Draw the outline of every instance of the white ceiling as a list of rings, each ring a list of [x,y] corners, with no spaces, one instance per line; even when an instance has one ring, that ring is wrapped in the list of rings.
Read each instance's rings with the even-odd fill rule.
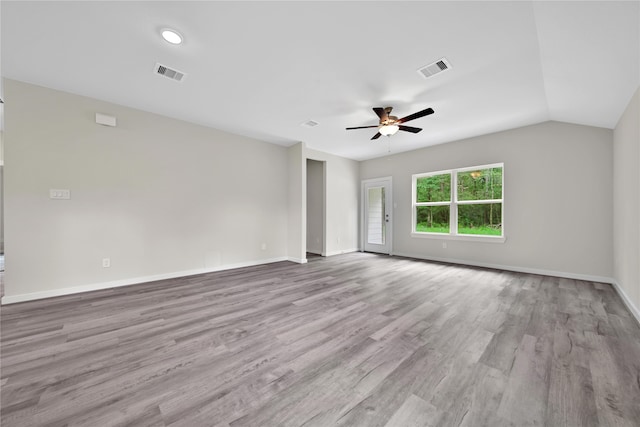
[[[613,128],[640,82],[640,1],[500,2],[397,2],[306,2],[165,2],[56,2],[1,1],[1,72],[3,76],[136,108],[287,146],[302,140],[311,148],[358,160],[404,151],[549,120]],[[345,127],[378,124],[371,107],[391,106],[400,117],[431,106],[436,113],[407,123],[424,129],[420,134],[401,133],[371,142],[375,129],[345,131]],[[444,57],[450,61],[452,69],[425,80],[415,70]],[[152,73],[156,61],[188,74],[181,84]],[[186,39],[180,47],[167,44],[158,33],[163,26],[179,30]],[[299,125],[310,119],[321,123],[312,129]]]

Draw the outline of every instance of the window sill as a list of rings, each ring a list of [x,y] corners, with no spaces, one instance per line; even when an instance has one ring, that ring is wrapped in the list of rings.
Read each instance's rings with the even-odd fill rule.
[[[466,241],[471,241],[489,243],[505,243],[507,237],[501,236],[493,236],[471,235],[456,235],[437,233],[416,232],[412,232],[411,236],[415,238],[423,238],[432,239]]]

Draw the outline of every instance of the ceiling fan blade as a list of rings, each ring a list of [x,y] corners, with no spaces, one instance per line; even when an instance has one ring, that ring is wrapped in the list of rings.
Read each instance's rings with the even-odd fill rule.
[[[370,126],[351,127],[345,129],[347,130],[361,129],[370,128],[376,128],[379,126],[377,125],[372,125]]]
[[[411,127],[412,126],[399,125],[399,130],[415,133],[417,133],[421,131],[422,129],[423,128]]]
[[[391,110],[387,111],[387,109],[379,107],[374,107],[373,109],[374,111],[380,119],[382,121],[387,120],[388,118],[388,113]]]
[[[381,135],[381,133],[377,132],[379,133],[377,133],[370,139],[373,140],[378,139]]]
[[[427,109],[417,112],[402,118],[397,121],[396,123],[402,123],[432,114],[435,112],[432,108],[427,108]]]

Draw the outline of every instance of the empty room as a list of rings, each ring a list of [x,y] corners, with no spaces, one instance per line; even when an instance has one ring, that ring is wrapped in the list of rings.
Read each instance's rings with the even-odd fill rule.
[[[640,426],[640,1],[5,1],[0,2],[0,285],[0,424],[4,426],[420,427]]]

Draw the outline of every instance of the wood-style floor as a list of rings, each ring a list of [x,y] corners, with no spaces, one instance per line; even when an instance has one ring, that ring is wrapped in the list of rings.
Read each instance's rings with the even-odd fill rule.
[[[328,258],[313,258],[309,264],[279,263],[2,307],[1,389],[2,427],[21,426],[306,426],[640,426],[640,329],[610,285],[565,279],[433,263],[399,258],[356,253]]]

